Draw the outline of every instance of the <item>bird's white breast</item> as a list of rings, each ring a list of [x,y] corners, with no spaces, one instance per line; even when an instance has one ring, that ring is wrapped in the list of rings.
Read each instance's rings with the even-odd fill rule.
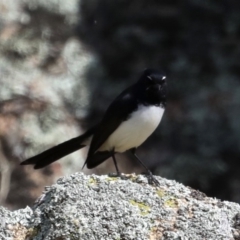
[[[143,143],[153,132],[159,124],[162,118],[164,112],[164,108],[157,106],[148,106],[140,105],[136,111],[132,113],[130,117],[126,121],[122,122],[118,128],[113,132],[99,149],[101,151],[107,150],[111,151],[113,149],[117,152],[123,152],[129,149],[137,147]]]

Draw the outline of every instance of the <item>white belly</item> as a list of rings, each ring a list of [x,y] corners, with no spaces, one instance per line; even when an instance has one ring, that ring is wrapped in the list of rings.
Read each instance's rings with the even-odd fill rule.
[[[129,149],[137,147],[143,143],[153,132],[159,124],[162,118],[164,112],[164,108],[156,106],[148,106],[140,105],[136,111],[132,113],[132,114],[128,120],[121,123],[119,127],[113,132],[99,149],[101,151],[107,150],[111,151],[113,149],[117,152],[123,152]]]

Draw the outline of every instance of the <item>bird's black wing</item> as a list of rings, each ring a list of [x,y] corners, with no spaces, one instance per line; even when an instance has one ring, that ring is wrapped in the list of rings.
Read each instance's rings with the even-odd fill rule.
[[[107,110],[95,133],[94,134],[89,150],[88,155],[86,162],[87,166],[91,168],[94,166],[96,166],[102,162],[107,159],[100,158],[102,160],[98,163],[94,161],[96,160],[93,156],[96,152],[107,139],[118,127],[122,122],[127,120],[131,113],[136,109],[138,104],[137,100],[134,96],[133,91],[134,90],[133,86],[132,86],[121,93],[112,103]],[[112,155],[108,154],[108,157]]]

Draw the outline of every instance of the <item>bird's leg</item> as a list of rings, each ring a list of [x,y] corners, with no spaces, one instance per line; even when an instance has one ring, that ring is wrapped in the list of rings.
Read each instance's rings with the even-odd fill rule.
[[[157,186],[161,185],[160,184],[156,178],[154,177],[152,173],[147,167],[139,158],[136,154],[136,148],[132,148],[134,149],[130,149],[130,151],[133,155],[140,163],[146,170],[149,176],[149,180],[150,184],[155,184]]]
[[[112,158],[116,169],[116,173],[112,173],[108,175],[110,176],[113,177],[120,177],[120,178],[125,180],[126,179],[128,178],[121,174],[121,172],[119,170],[115,156],[115,153],[113,149],[112,154]]]
[[[116,173],[110,173],[109,176],[112,177],[121,177],[121,172],[119,170],[115,156],[115,153],[113,148],[112,152],[112,156],[111,154],[113,161],[114,165],[116,169]]]
[[[119,170],[115,156],[115,154],[113,150],[112,157],[116,170],[116,173],[118,177],[121,177],[121,172]]]

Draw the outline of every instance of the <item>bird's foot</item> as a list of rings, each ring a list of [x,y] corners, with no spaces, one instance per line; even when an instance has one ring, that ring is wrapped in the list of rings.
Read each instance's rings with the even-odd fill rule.
[[[118,177],[123,180],[125,180],[129,179],[127,176],[119,172],[115,172],[117,173],[109,173],[108,176],[111,177]]]
[[[160,185],[159,181],[155,178],[151,171],[149,171],[147,177],[148,177],[148,181],[150,185],[154,185],[158,187],[160,186]]]

